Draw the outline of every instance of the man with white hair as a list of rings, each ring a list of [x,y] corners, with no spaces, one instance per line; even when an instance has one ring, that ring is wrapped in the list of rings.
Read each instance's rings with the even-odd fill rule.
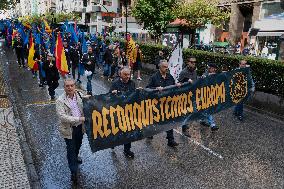
[[[65,141],[67,150],[67,157],[69,168],[71,172],[71,180],[76,184],[77,180],[78,165],[82,163],[82,161],[79,157],[79,151],[82,143],[83,135],[85,130],[83,124],[85,120],[83,113],[83,107],[82,98],[86,98],[90,96],[83,96],[77,91],[76,93],[75,84],[75,79],[67,78],[64,82],[64,93],[57,99],[56,103],[56,107],[57,113],[61,122],[59,126],[59,130]]]
[[[119,92],[133,92],[137,89],[135,88],[135,84],[130,78],[130,74],[131,70],[127,67],[123,67],[120,71],[120,78],[113,81],[111,86],[110,88],[110,92],[114,94],[116,94]],[[131,146],[131,143],[128,143],[124,145],[124,153],[126,157],[130,158],[134,158],[134,153],[130,150]]]

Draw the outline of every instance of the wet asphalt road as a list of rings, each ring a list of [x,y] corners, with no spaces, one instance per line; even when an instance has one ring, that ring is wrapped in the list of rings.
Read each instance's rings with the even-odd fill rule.
[[[215,115],[216,122],[220,127],[218,132],[212,133],[209,128],[202,126],[197,122],[190,122],[191,139],[182,135],[178,127],[175,132],[175,138],[180,145],[175,149],[168,147],[165,133],[158,134],[152,141],[146,139],[132,143],[132,150],[135,154],[134,160],[129,160],[124,157],[122,145],[113,150],[109,149],[92,153],[85,135],[80,154],[84,163],[80,166],[79,184],[73,188],[115,188],[119,189],[130,188],[171,188],[175,189],[182,188],[231,189],[267,188],[284,189],[284,123],[278,120],[245,109],[245,120],[241,122],[235,119],[232,114],[232,110],[228,110]],[[15,55],[10,51],[6,51],[6,56],[1,58],[0,62],[9,64],[10,80],[16,98],[24,128],[31,148],[42,188],[49,189],[63,189],[71,188],[70,177],[70,172],[67,164],[65,143],[58,130],[59,121],[55,111],[55,103],[50,103],[47,88],[39,89],[37,79],[33,78],[31,72],[26,69],[18,68]],[[109,82],[101,78],[98,73],[93,81],[94,93],[98,94],[107,92],[109,88]],[[56,92],[57,96],[63,92],[62,80]],[[145,85],[144,81],[138,85]]]

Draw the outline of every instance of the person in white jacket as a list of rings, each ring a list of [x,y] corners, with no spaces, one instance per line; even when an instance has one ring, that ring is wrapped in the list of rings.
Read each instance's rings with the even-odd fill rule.
[[[82,163],[82,161],[79,157],[79,151],[82,143],[83,135],[85,130],[83,124],[85,120],[83,113],[82,94],[75,90],[75,80],[69,78],[64,81],[64,88],[65,92],[56,100],[56,107],[57,113],[61,122],[59,126],[59,130],[65,141],[67,150],[67,157],[69,168],[71,172],[71,181],[77,182],[78,165]],[[90,96],[84,96],[84,99]]]

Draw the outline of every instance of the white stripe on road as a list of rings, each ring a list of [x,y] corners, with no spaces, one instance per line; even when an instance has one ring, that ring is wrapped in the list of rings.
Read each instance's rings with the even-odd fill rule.
[[[175,132],[179,134],[188,138],[188,140],[192,142],[198,146],[199,146],[210,153],[211,154],[221,159],[224,159],[223,156],[215,152],[209,148],[198,142],[186,136],[182,133],[179,131],[175,129],[174,130]]]

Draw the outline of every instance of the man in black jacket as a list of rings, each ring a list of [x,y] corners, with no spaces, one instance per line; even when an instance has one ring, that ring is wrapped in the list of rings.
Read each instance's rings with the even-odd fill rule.
[[[196,81],[197,80],[196,63],[196,58],[194,57],[190,57],[185,60],[186,64],[186,66],[181,72],[179,76],[178,81],[181,83],[185,83],[187,82],[192,83]],[[189,132],[189,128],[187,124],[185,122],[182,126],[182,130],[185,136],[190,136]]]
[[[175,85],[175,79],[173,77],[168,71],[168,62],[165,60],[161,60],[159,64],[159,69],[150,79],[149,83],[146,88],[157,89],[162,92],[164,88],[165,87],[173,85]],[[178,143],[175,142],[173,133],[173,129],[172,129],[168,131],[167,132],[168,146],[173,147],[178,146]],[[147,138],[151,139],[154,137],[149,137]],[[178,86],[180,86],[180,84],[176,84]]]
[[[112,50],[112,45],[109,45],[106,49],[105,53],[103,57],[104,63],[104,71],[103,75],[110,78],[111,76],[111,67],[113,63],[113,57],[112,52],[111,48]]]
[[[24,54],[24,49],[23,45],[24,47],[23,41],[19,35],[17,35],[16,40],[14,42],[13,48],[14,48],[16,53],[19,66],[19,67],[23,66],[21,67],[25,67]]]
[[[78,77],[77,82],[82,82],[80,81],[79,66],[80,62],[81,64],[82,52],[80,48],[79,44],[74,44],[76,45],[71,46],[70,51],[70,62],[72,70],[72,74],[74,81],[75,79],[75,73],[77,67],[78,69]]]
[[[59,85],[58,80],[60,79],[58,71],[56,67],[55,61],[53,56],[50,52],[47,56],[47,60],[43,63],[43,68],[45,72],[46,78],[47,83],[48,87],[49,94],[51,98],[51,100],[55,100],[55,90]]]
[[[135,87],[135,83],[131,80],[130,79],[130,69],[127,67],[123,67],[120,72],[120,78],[117,79],[113,81],[111,86],[110,88],[110,92],[114,94],[116,94],[119,92],[134,92],[136,88]],[[124,153],[126,157],[130,158],[134,158],[134,153],[130,150],[131,146],[131,143],[128,143],[124,145]]]
[[[82,62],[84,64],[85,68],[87,74],[87,91],[88,95],[92,95],[92,86],[91,82],[95,69],[96,60],[91,46],[88,46],[88,52],[83,55]]]

